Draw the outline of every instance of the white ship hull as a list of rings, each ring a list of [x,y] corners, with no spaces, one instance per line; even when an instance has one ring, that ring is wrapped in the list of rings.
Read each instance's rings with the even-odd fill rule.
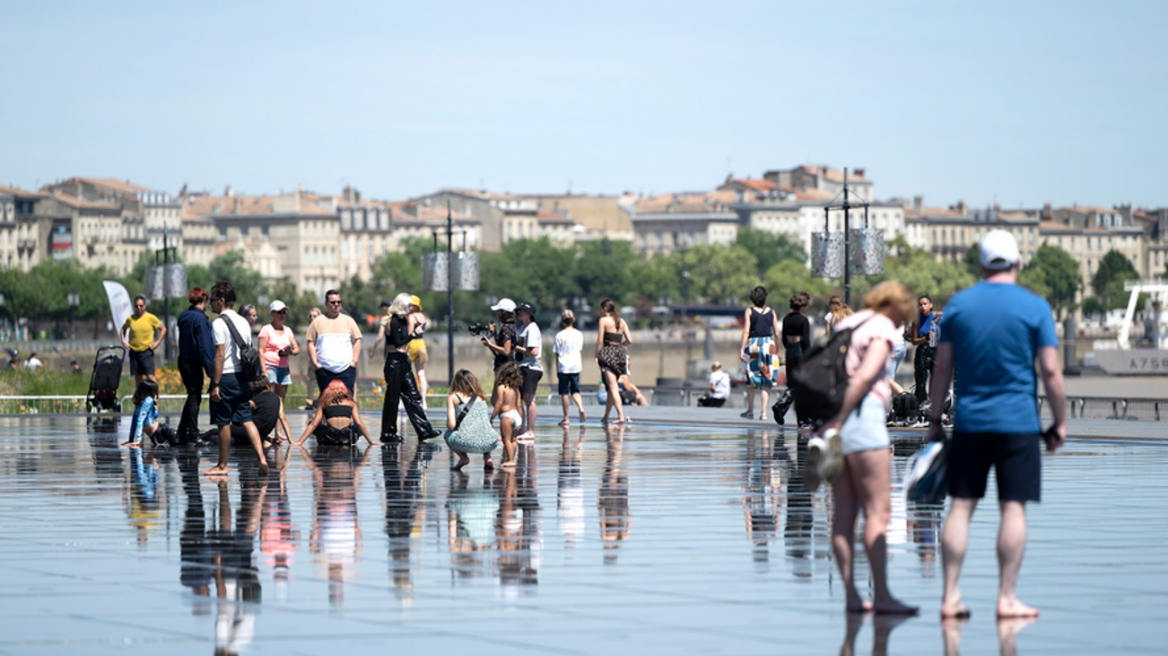
[[[1168,350],[1162,349],[1137,349],[1124,350],[1098,350],[1094,352],[1096,363],[1110,375],[1133,375],[1168,376]]]

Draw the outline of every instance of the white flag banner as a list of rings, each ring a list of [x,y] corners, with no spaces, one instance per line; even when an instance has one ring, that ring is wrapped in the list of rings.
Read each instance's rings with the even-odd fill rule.
[[[126,289],[120,282],[107,280],[103,284],[109,300],[113,322],[116,331],[120,336],[122,327],[127,319],[133,312],[131,299]]]

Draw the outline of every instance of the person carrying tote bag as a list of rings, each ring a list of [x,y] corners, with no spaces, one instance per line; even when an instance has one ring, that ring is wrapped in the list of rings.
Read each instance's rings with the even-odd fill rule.
[[[468,453],[483,453],[485,471],[491,471],[495,467],[489,453],[498,446],[499,436],[490,424],[490,407],[484,399],[484,394],[475,376],[469,371],[462,369],[455,373],[447,400],[447,431],[444,437],[451,450],[460,457],[451,469],[459,472],[469,461]]]

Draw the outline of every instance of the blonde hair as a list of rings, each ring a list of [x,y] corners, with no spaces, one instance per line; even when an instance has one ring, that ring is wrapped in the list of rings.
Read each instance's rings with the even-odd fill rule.
[[[913,293],[904,283],[897,281],[888,281],[879,284],[867,293],[864,298],[865,307],[877,311],[886,307],[891,307],[897,310],[900,314],[902,321],[910,320],[914,317],[915,307],[915,299]]]
[[[412,301],[411,295],[405,293],[401,293],[394,297],[389,308],[389,313],[393,315],[404,316],[409,314]]]

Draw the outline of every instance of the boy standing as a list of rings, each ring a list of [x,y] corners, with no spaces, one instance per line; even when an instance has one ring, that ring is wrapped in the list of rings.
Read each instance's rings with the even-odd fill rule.
[[[558,425],[562,427],[569,427],[569,398],[574,401],[578,409],[580,422],[584,422],[586,418],[579,389],[579,376],[582,370],[582,351],[584,343],[583,334],[574,327],[575,315],[570,309],[564,309],[561,314],[561,324],[565,327],[555,335],[554,348],[557,359],[558,390],[561,397],[563,412],[563,419]]]

